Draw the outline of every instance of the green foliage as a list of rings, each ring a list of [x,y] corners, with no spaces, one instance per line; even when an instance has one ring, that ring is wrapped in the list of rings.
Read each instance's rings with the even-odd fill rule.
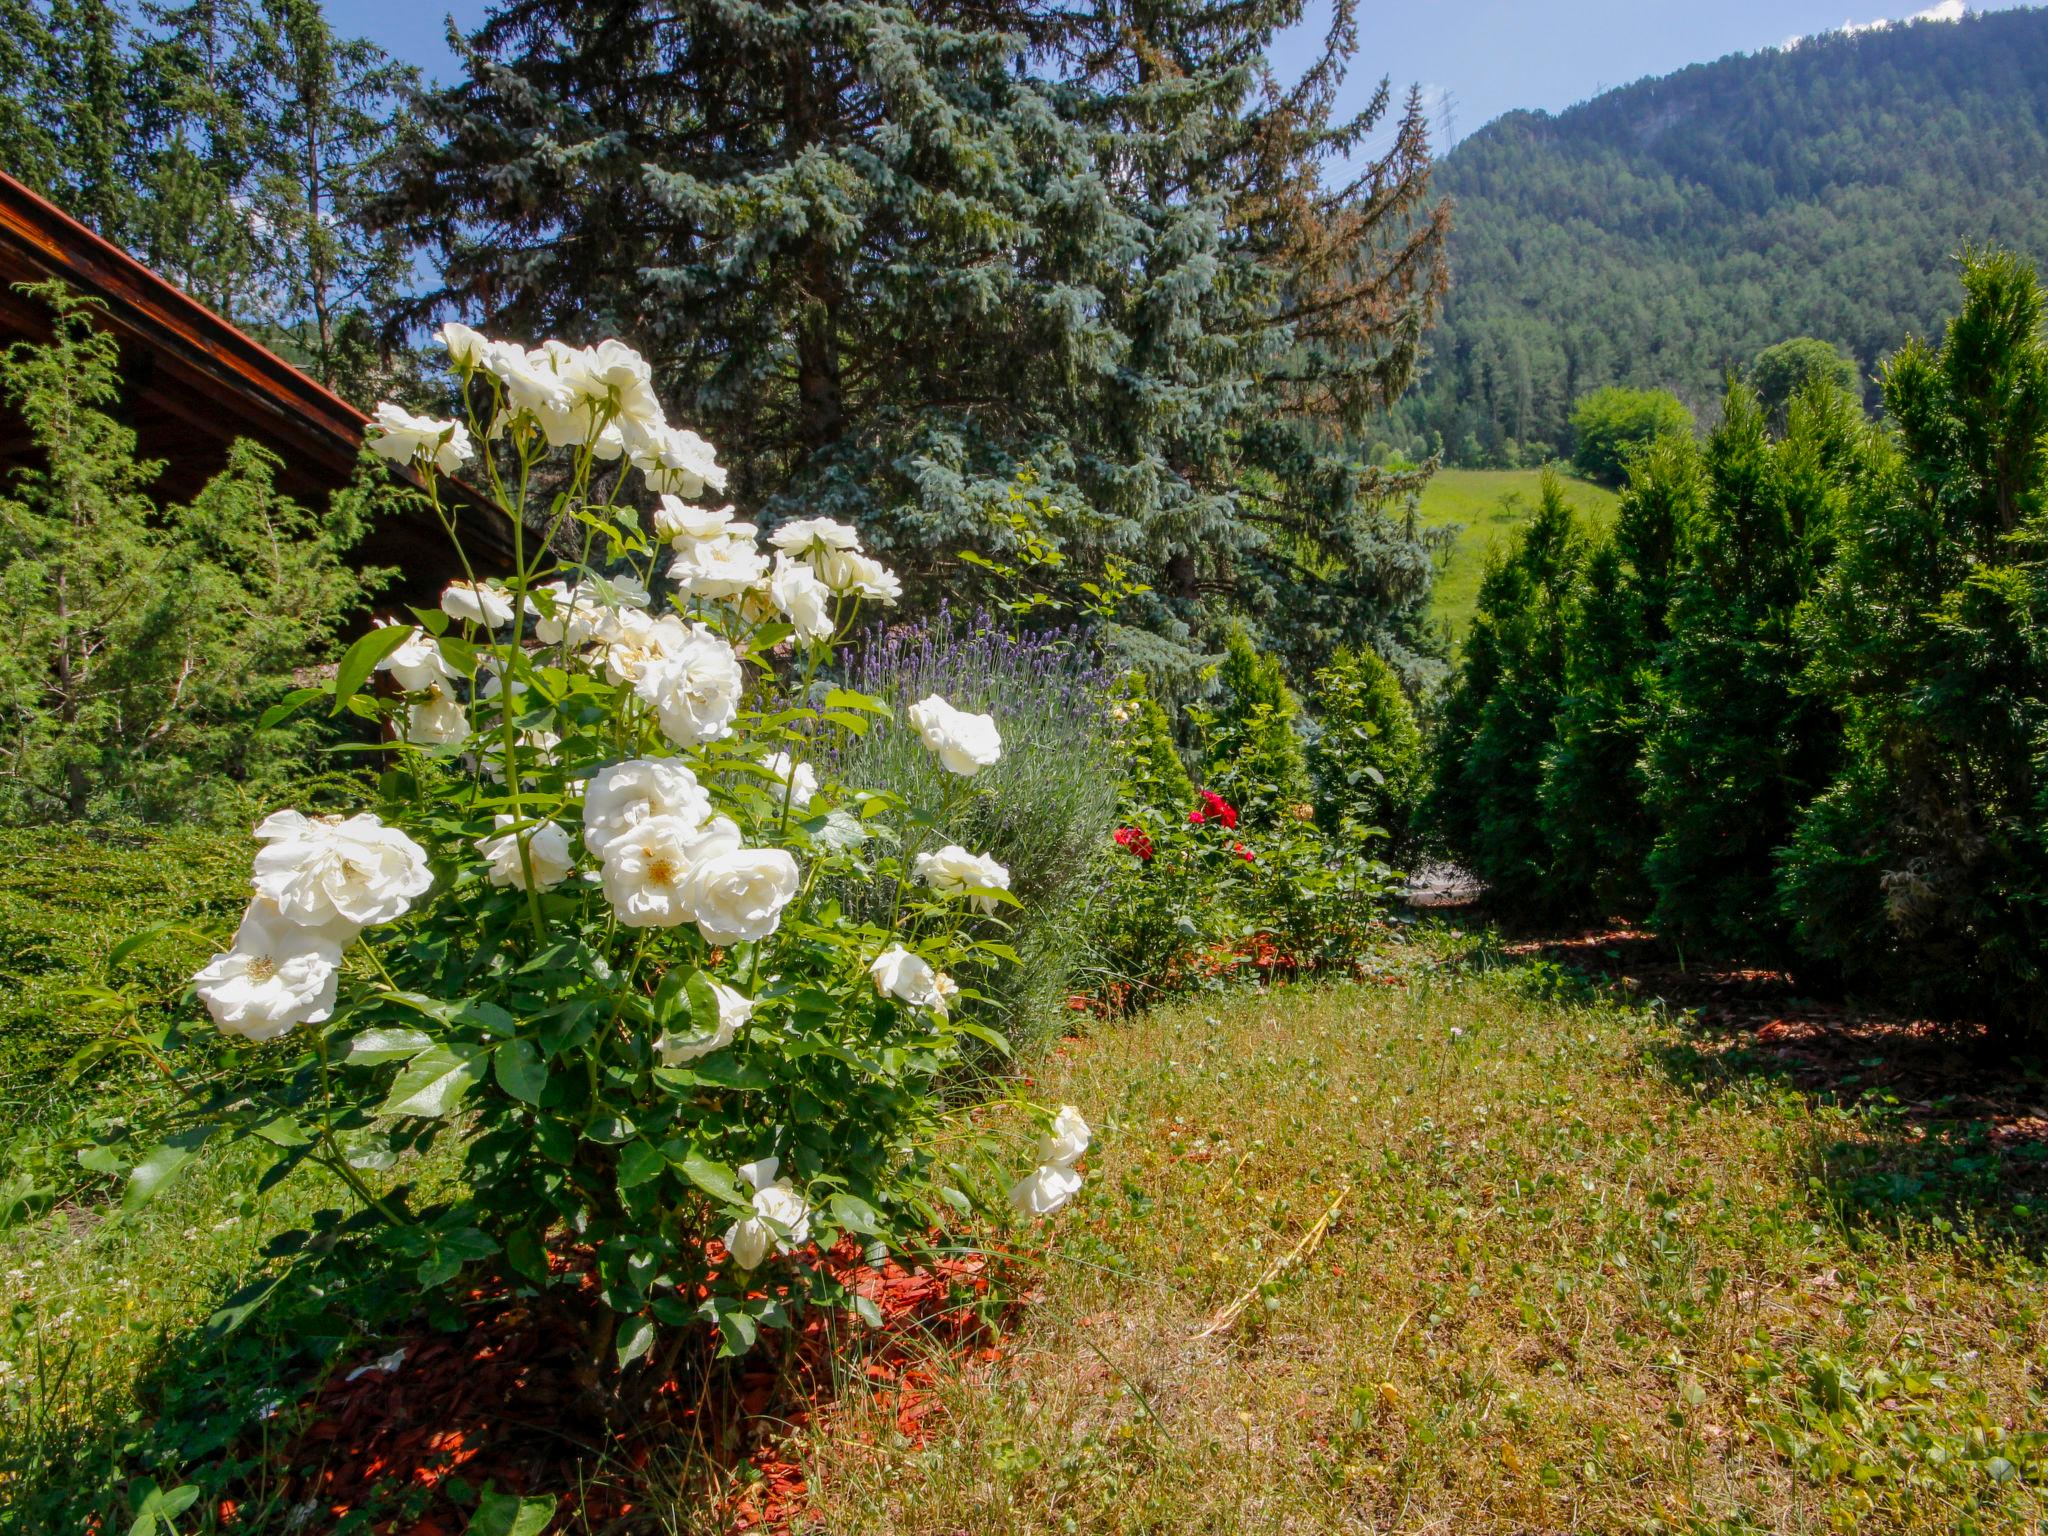
[[[1586,542],[1555,475],[1546,475],[1538,508],[1508,553],[1490,566],[1481,586],[1477,613],[1432,745],[1432,784],[1421,815],[1425,834],[1462,860],[1503,899],[1538,911],[1571,906],[1581,894],[1559,886],[1540,820],[1542,766],[1565,694],[1567,626],[1578,601],[1586,557]]]
[[[0,493],[0,586],[14,625],[0,664],[0,758],[6,769],[0,816],[12,821],[115,816],[152,820],[237,818],[296,774],[322,729],[305,720],[274,731],[260,728],[261,714],[294,687],[294,672],[321,652],[380,576],[344,561],[380,493],[367,480],[336,496],[323,516],[292,502],[274,489],[275,459],[245,441],[189,506],[159,507],[146,494],[158,466],[136,460],[134,433],[109,414],[119,396],[116,346],[91,305],[54,286],[31,290],[51,306],[57,324],[48,345],[15,344],[0,361],[0,389],[26,420],[44,462],[14,472]]]
[[[155,997],[174,998],[213,940],[225,939],[248,896],[248,868],[243,852],[212,830],[119,830],[62,828],[0,830],[0,1094],[23,1125],[37,1118],[50,1075],[91,1039],[98,1023],[81,1008],[78,987],[107,973],[109,953],[126,937],[166,923],[180,931],[140,947],[119,970]]]
[[[1832,343],[1801,336],[1778,343],[1759,351],[1749,367],[1748,380],[1774,425],[1782,431],[1791,399],[1816,385],[1831,387],[1861,400],[1861,381],[1856,361]]]
[[[1784,860],[1784,893],[1803,947],[1911,1004],[1969,1011],[2008,1024],[2048,1028],[2048,600],[2048,352],[2040,287],[2032,266],[2009,254],[1987,254],[1965,263],[1963,307],[1939,350],[1911,342],[1885,368],[1881,381],[1899,452],[1858,488],[1836,560],[1801,627],[1812,654],[1805,686],[1843,707],[1847,735],[1840,770],[1803,816]]]
[[[904,566],[942,556],[1043,578],[1041,594],[1076,614],[1121,591],[1119,619],[1187,657],[1211,649],[1232,618],[1267,619],[1301,679],[1338,643],[1372,643],[1404,668],[1431,665],[1430,549],[1407,513],[1427,468],[1373,468],[1345,444],[1406,387],[1441,288],[1445,210],[1430,204],[1425,114],[1379,92],[1356,120],[1334,109],[1358,37],[1346,14],[1329,29],[1324,58],[1299,89],[1262,89],[1266,43],[1301,14],[1296,0],[1183,0],[1138,11],[1008,0],[968,10],[855,0],[825,9],[632,0],[607,7],[601,26],[570,0],[494,4],[461,52],[465,75],[425,101],[425,130],[377,217],[434,252],[441,281],[413,307],[417,317],[489,299],[496,323],[581,340],[617,333],[645,351],[675,390],[675,415],[741,451],[731,493],[766,521],[821,512],[853,522]],[[1370,129],[1386,144],[1355,183],[1348,161]],[[1016,521],[1018,486],[1030,486],[1028,524]]]
[[[1205,786],[1232,802],[1250,824],[1275,826],[1309,798],[1307,758],[1299,729],[1300,703],[1286,681],[1277,657],[1260,651],[1242,626],[1231,629],[1217,679],[1221,696],[1214,708],[1191,711],[1201,740]]]
[[[1658,723],[1647,746],[1648,797],[1660,830],[1648,860],[1659,926],[1689,944],[1758,958],[1783,959],[1790,933],[1779,903],[1772,859],[1791,833],[1798,812],[1834,772],[1840,733],[1830,701],[1802,687],[1804,653],[1794,625],[1801,604],[1814,592],[1873,448],[1859,407],[1825,385],[1794,400],[1784,440],[1770,439],[1762,407],[1747,386],[1736,382],[1726,397],[1722,421],[1703,448],[1703,482],[1687,534],[1688,557],[1673,586]]]
[[[1692,414],[1669,391],[1608,386],[1585,395],[1576,402],[1571,417],[1573,465],[1583,474],[1596,479],[1618,484],[1634,455],[1663,440],[1691,437],[1694,429]]]
[[[847,659],[844,675],[853,686],[902,708],[935,691],[962,708],[995,715],[1002,731],[1003,759],[977,778],[985,793],[949,804],[942,838],[991,855],[1008,868],[1021,908],[1011,913],[1007,943],[1019,958],[988,965],[979,984],[987,1011],[1014,1044],[1059,1027],[1075,972],[1085,961],[1089,942],[1077,919],[1083,885],[1115,821],[1118,771],[1106,709],[1106,681],[1083,642],[1071,634],[1020,639],[944,610],[924,625],[873,633]],[[913,731],[877,728],[846,741],[836,765],[847,781],[930,805],[945,805],[944,776]],[[892,881],[859,897],[866,909],[885,916],[896,892]]]
[[[1690,440],[1671,439],[1635,459],[1611,535],[1595,547],[1587,563],[1584,587],[1571,613],[1566,643],[1565,698],[1541,776],[1542,820],[1563,889],[1584,892],[1601,915],[1644,912],[1650,901],[1645,865],[1658,827],[1648,808],[1644,755],[1657,712],[1663,648],[1669,640],[1670,585],[1684,558],[1683,537],[1697,513],[1703,474],[1702,456]]]
[[[408,122],[400,101],[418,77],[370,42],[337,35],[316,0],[144,0],[139,8],[123,0],[5,0],[0,18],[0,165],[201,300],[353,398],[370,398],[391,373],[375,333],[411,269],[396,239],[367,230],[355,216]]]
[[[1507,438],[1546,457],[1569,450],[1568,415],[1578,394],[1608,384],[1671,389],[1705,420],[1720,398],[1723,371],[1792,334],[1822,338],[1854,358],[1862,381],[1906,335],[1936,336],[1955,299],[1946,272],[1959,240],[1974,235],[2028,251],[2048,248],[2048,127],[2037,110],[2040,80],[2048,73],[2048,15],[2036,8],[1983,9],[1958,21],[1804,38],[1796,48],[1740,54],[1613,90],[1557,115],[1514,111],[1465,138],[1440,163],[1436,180],[1459,207],[1451,254],[1458,280],[1432,344],[1433,365],[1388,424],[1389,441],[1420,457],[1434,440],[1489,462]]]
[[[1308,749],[1317,822],[1326,838],[1354,841],[1389,832],[1403,837],[1412,817],[1422,777],[1422,741],[1412,706],[1391,668],[1375,653],[1340,650],[1328,666],[1316,672],[1312,703],[1317,729]]]

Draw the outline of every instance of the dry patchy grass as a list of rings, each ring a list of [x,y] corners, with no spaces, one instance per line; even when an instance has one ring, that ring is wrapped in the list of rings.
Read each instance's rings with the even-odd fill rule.
[[[921,1447],[894,1437],[884,1397],[809,1447],[823,1531],[982,1536],[1023,1533],[2044,1530],[2048,1349],[2037,1247],[1957,1221],[1857,1225],[1812,1174],[1828,1149],[1869,1137],[1854,1117],[1766,1083],[1687,1085],[1660,1069],[1681,1033],[1654,1013],[1532,996],[1526,972],[1457,975],[1423,968],[1404,986],[1338,988],[1169,1008],[1064,1047],[1046,1064],[1037,1091],[1084,1106],[1101,1131],[1083,1200],[1051,1227],[1042,1288],[1004,1367],[950,1381],[944,1426]],[[1282,1264],[1333,1206],[1338,1214],[1298,1264]],[[1251,1294],[1234,1325],[1204,1337],[1216,1315]]]

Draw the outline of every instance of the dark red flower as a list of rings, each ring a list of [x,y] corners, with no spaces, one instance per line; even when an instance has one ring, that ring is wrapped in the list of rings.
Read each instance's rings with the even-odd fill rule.
[[[1188,819],[1189,824],[1198,826],[1204,824],[1206,819],[1202,811],[1196,810],[1190,813]]]
[[[1248,863],[1256,862],[1254,854],[1240,841],[1233,844],[1233,852],[1244,861]]]
[[[1206,810],[1206,817],[1198,811],[1192,819],[1198,821],[1212,817],[1221,822],[1226,829],[1234,830],[1238,825],[1238,811],[1220,796],[1211,791],[1200,791]]]
[[[1154,848],[1147,834],[1141,829],[1134,827],[1122,827],[1113,832],[1113,840],[1143,862],[1153,858]]]

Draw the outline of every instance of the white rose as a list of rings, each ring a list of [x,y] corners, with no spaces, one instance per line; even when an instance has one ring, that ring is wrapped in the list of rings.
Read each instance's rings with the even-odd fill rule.
[[[463,579],[450,584],[443,592],[439,605],[442,611],[457,622],[466,622],[494,629],[509,623],[514,613],[510,595],[499,582],[472,583]]]
[[[634,683],[635,694],[655,709],[664,735],[678,746],[688,746],[728,736],[739,709],[745,678],[730,644],[701,624],[669,655],[649,662]]]
[[[397,919],[433,884],[424,849],[403,833],[365,812],[354,816],[309,818],[293,809],[273,813],[255,828],[254,836],[267,845],[255,857],[252,884],[292,922],[333,932],[342,922],[359,928]]]
[[[479,365],[491,343],[479,332],[458,322],[448,320],[436,331],[435,338],[446,348],[451,364],[459,370],[467,371]]]
[[[415,415],[390,402],[381,402],[376,408],[375,420],[365,430],[365,441],[375,454],[403,467],[427,463],[444,474],[451,474],[475,455],[468,429],[460,422]]]
[[[785,1254],[809,1240],[809,1209],[788,1178],[776,1178],[780,1160],[772,1157],[738,1167],[738,1175],[752,1187],[754,1215],[728,1227],[723,1239],[739,1269],[752,1270],[764,1262],[771,1248]]]
[[[741,847],[741,836],[735,823],[720,817],[700,826],[678,816],[650,816],[607,844],[601,870],[602,887],[621,924],[634,928],[679,926],[695,917],[693,876],[705,862]]]
[[[613,683],[622,685],[636,682],[650,664],[677,656],[691,637],[691,627],[674,614],[652,617],[638,610],[626,609],[618,612],[616,629],[605,649],[606,674]]]
[[[993,913],[999,904],[993,896],[974,893],[996,890],[1008,892],[1010,885],[1010,873],[1006,867],[988,855],[976,855],[957,844],[949,844],[934,852],[920,853],[915,859],[914,874],[936,894],[945,899],[967,898],[983,913]]]
[[[715,980],[709,983],[717,1003],[718,1019],[714,1031],[708,1036],[664,1032],[654,1043],[664,1066],[680,1066],[729,1046],[736,1036],[738,1029],[748,1021],[755,1005],[753,1000]]]
[[[650,366],[635,349],[615,339],[606,339],[593,348],[585,349],[581,358],[583,387],[596,399],[608,399],[615,407],[618,418],[645,428],[658,428],[665,425],[664,412],[652,385]]]
[[[900,580],[872,557],[856,551],[827,550],[813,556],[814,568],[820,579],[830,590],[873,598],[892,604],[900,598],[902,589]]]
[[[515,412],[525,412],[539,421],[563,419],[575,404],[574,392],[555,372],[551,358],[543,351],[529,352],[515,343],[487,341],[479,360],[481,366],[501,383],[507,402]]]
[[[410,692],[427,690],[442,683],[454,681],[457,675],[444,658],[438,646],[421,629],[414,627],[407,638],[377,663],[376,670],[388,672],[402,689]]]
[[[470,731],[469,720],[463,705],[437,686],[430,689],[426,699],[407,707],[404,735],[408,743],[424,746],[438,746],[460,743],[467,739]]]
[[[673,817],[696,830],[712,815],[709,797],[690,768],[665,759],[631,759],[600,770],[587,784],[584,797],[584,843],[594,857],[602,859],[611,844],[649,817]]]
[[[247,908],[228,951],[216,954],[193,978],[194,988],[221,1031],[260,1041],[276,1038],[297,1024],[323,1021],[332,1014],[342,947],[318,931],[291,921],[260,896]]]
[[[710,944],[721,945],[762,940],[776,931],[782,911],[797,894],[800,874],[794,857],[785,850],[735,847],[700,860],[689,877],[686,900],[700,933]]]
[[[948,1013],[960,994],[959,984],[946,972],[937,972],[934,978],[934,986],[939,998],[936,1011],[942,1014]]]
[[[993,716],[961,711],[934,693],[908,708],[908,721],[947,771],[969,778],[1000,761],[1002,743]]]
[[[936,971],[926,960],[898,944],[882,953],[870,965],[870,976],[878,990],[909,1005],[944,1012],[947,998],[939,987]]]
[[[716,541],[725,537],[733,523],[735,509],[730,505],[716,509],[697,507],[672,494],[663,494],[651,519],[655,537],[662,542],[695,541]]]
[[[1085,1153],[1092,1140],[1092,1130],[1075,1106],[1065,1104],[1057,1113],[1047,1134],[1040,1139],[1038,1151],[1041,1162],[1068,1169]]]
[[[777,782],[785,786],[788,804],[794,809],[801,810],[808,806],[818,789],[818,776],[809,764],[795,763],[787,752],[779,751],[760,759],[761,765],[771,773]],[[785,797],[779,793],[776,798],[780,800]]]
[[[536,590],[548,595],[553,614],[542,613],[536,604],[535,637],[546,645],[565,643],[576,648],[594,641],[609,641],[623,633],[630,613],[649,606],[646,586],[628,574],[609,578],[585,577],[572,586],[558,580]]]
[[[525,888],[527,882],[520,852],[521,840],[525,840],[535,888],[549,889],[566,879],[575,866],[566,829],[551,820],[515,833],[502,830],[515,824],[518,818],[500,814],[494,819],[500,835],[477,840],[475,845],[489,863],[488,877],[492,886]]]
[[[837,552],[856,551],[862,548],[857,530],[848,524],[829,518],[795,519],[780,525],[771,533],[770,542],[775,548],[796,557],[809,555],[816,551]]]
[[[708,599],[734,598],[759,585],[768,576],[769,559],[755,547],[751,534],[736,531],[748,525],[737,525],[734,532],[721,539],[678,539],[675,554],[667,570],[667,577],[686,595]]]
[[[829,591],[808,564],[792,560],[786,554],[777,556],[775,569],[768,584],[769,597],[787,618],[800,638],[807,642],[822,642],[831,639],[836,629]]]
[[[649,487],[657,493],[693,498],[702,494],[706,488],[723,492],[727,481],[727,471],[716,463],[714,447],[689,429],[666,427],[628,439],[632,464],[643,472]]]
[[[1083,1176],[1069,1168],[1048,1165],[1039,1167],[1012,1187],[1009,1193],[1011,1203],[1021,1216],[1044,1217],[1052,1214],[1069,1202],[1082,1186]]]

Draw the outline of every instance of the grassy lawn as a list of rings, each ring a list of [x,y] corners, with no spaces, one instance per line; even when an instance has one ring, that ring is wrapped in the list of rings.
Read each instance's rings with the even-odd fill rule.
[[[798,1445],[819,1504],[812,1533],[1524,1532],[2040,1531],[2047,1506],[2048,1416],[2048,1310],[2041,1259],[2048,1228],[2001,1177],[1998,1155],[1959,1129],[1834,1107],[1696,1052],[1685,1026],[1660,1012],[1619,1005],[1556,966],[1474,964],[1470,941],[1438,936],[1407,946],[1391,982],[1197,999],[1059,1045],[1032,1063],[1037,1097],[1082,1105],[1099,1130],[1083,1197],[1030,1239],[1049,1244],[1023,1271],[1035,1297],[994,1365],[935,1358],[940,1406],[919,1443],[902,1439],[887,1392],[853,1394]],[[72,1209],[0,1238],[0,1271],[12,1317],[0,1339],[0,1512],[56,1450],[92,1446],[169,1478],[261,1419],[269,1390],[301,1391],[306,1341],[251,1335],[207,1346],[193,1326],[259,1264],[264,1238],[337,1193],[309,1181],[260,1194],[245,1168],[213,1162],[134,1222]],[[648,1468],[650,1532],[714,1529],[660,1469]],[[252,1505],[223,1526],[200,1504],[177,1531],[286,1531],[287,1509]]]
[[[1539,497],[1540,470],[1442,469],[1431,479],[1420,501],[1424,526],[1462,525],[1458,541],[1437,581],[1433,599],[1434,612],[1450,625],[1453,636],[1461,638],[1474,611],[1479,583],[1489,551],[1524,521]],[[1593,527],[1603,528],[1611,524],[1617,499],[1615,491],[1565,472],[1563,476],[1567,497]]]
[[[1525,971],[1178,1006],[1064,1049],[1040,1076],[1041,1093],[1087,1106],[1104,1130],[1080,1207],[1055,1226],[1042,1291],[1007,1367],[951,1385],[951,1413],[932,1445],[892,1450],[885,1423],[812,1447],[830,1531],[1007,1534],[1015,1532],[2033,1531],[2048,1514],[2048,1437],[2014,1433],[2048,1428],[2048,1347],[2038,1218],[1966,1203],[1915,1217],[1870,1201],[1915,1157],[1944,1170],[1950,1150],[1895,1142],[1881,1126],[1754,1080],[1700,1080],[1682,1031],[1644,1011],[1540,1000]]]

